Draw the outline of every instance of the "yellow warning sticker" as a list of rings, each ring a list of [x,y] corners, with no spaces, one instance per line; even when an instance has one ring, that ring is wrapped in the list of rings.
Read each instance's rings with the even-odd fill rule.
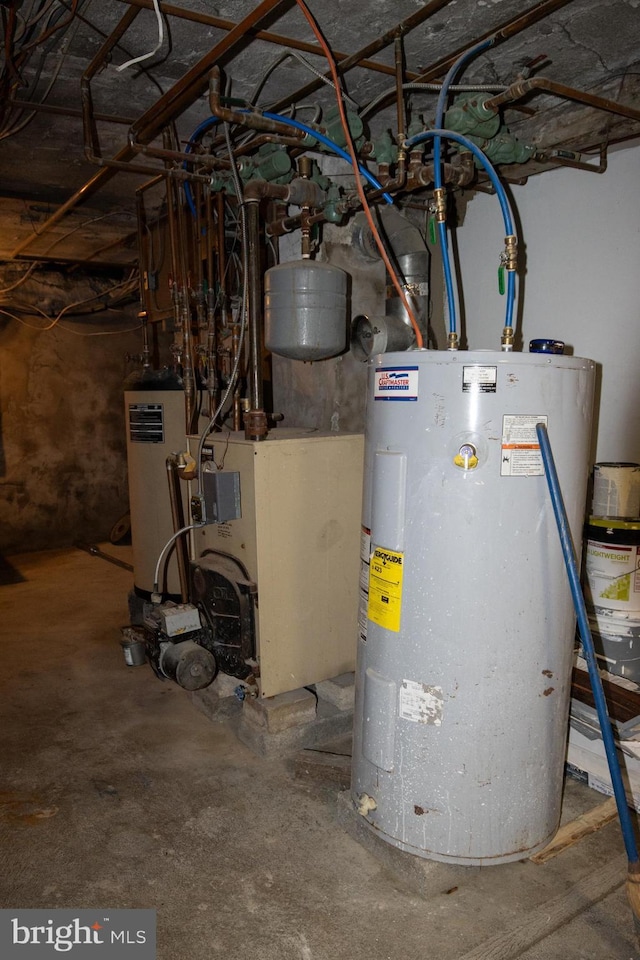
[[[375,547],[371,557],[369,583],[368,618],[373,622],[382,627],[399,633],[400,627],[403,574],[403,553]]]

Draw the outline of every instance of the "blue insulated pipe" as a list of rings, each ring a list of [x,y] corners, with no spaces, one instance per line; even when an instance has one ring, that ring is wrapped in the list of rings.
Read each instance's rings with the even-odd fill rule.
[[[453,131],[442,129],[436,129],[419,133],[406,141],[405,146],[408,149],[419,143],[430,139],[434,140],[434,144],[438,143],[440,139],[448,139],[465,147],[477,158],[484,168],[498,197],[502,212],[506,237],[514,234],[513,221],[508,199],[504,188],[494,167],[479,147],[466,137]],[[505,326],[512,327],[515,302],[516,283],[514,271],[507,271],[507,294]],[[450,282],[450,267],[447,249],[443,246],[443,259],[447,289]],[[436,170],[438,165],[434,163]]]

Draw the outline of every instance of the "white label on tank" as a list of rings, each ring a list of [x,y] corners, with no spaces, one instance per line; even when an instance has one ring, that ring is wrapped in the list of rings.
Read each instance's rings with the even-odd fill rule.
[[[501,476],[539,476],[544,475],[544,467],[535,426],[539,423],[548,424],[548,417],[543,415],[503,415],[503,422],[501,460]]]
[[[418,387],[419,371],[418,366],[408,366],[404,367],[381,367],[375,369],[374,400],[411,401],[416,401],[418,397]]]
[[[371,548],[371,530],[363,525],[361,528],[360,551],[360,557],[362,561],[368,564],[370,560]]]
[[[369,593],[370,562],[371,544],[371,530],[363,525],[361,528],[360,567],[359,599],[358,622],[358,634],[361,641],[366,642],[367,638]]]
[[[474,366],[463,366],[462,392],[489,393],[495,393],[497,388],[497,366],[472,365]]]
[[[424,684],[404,679],[399,692],[399,717],[414,722],[439,726],[442,722],[442,716],[444,700],[443,691],[441,687]]]

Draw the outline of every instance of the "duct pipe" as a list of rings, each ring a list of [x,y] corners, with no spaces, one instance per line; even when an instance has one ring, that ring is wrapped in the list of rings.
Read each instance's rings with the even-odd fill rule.
[[[418,324],[426,339],[428,322],[428,294],[430,255],[420,230],[408,220],[394,207],[386,207],[378,212],[381,222],[385,244],[402,280],[402,286]],[[416,342],[408,312],[391,285],[387,275],[387,294],[385,304],[385,317],[373,320],[362,316],[354,320],[355,353],[365,360],[374,352],[386,352],[390,350],[406,350]],[[366,221],[359,214],[354,225],[354,245],[369,260],[379,260],[378,250]]]
[[[247,218],[248,272],[248,326],[249,348],[249,409],[244,418],[246,438],[257,441],[266,439],[267,431],[267,422],[264,404],[262,368],[263,341],[261,264],[260,255],[260,204],[258,199],[246,199]]]

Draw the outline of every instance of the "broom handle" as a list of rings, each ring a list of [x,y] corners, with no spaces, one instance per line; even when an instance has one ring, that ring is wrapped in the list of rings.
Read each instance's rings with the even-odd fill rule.
[[[587,663],[589,676],[601,730],[628,861],[632,864],[638,863],[638,852],[619,762],[598,666],[578,571],[578,566],[563,499],[546,426],[539,422],[536,427],[547,481],[556,520],[580,634]]]

